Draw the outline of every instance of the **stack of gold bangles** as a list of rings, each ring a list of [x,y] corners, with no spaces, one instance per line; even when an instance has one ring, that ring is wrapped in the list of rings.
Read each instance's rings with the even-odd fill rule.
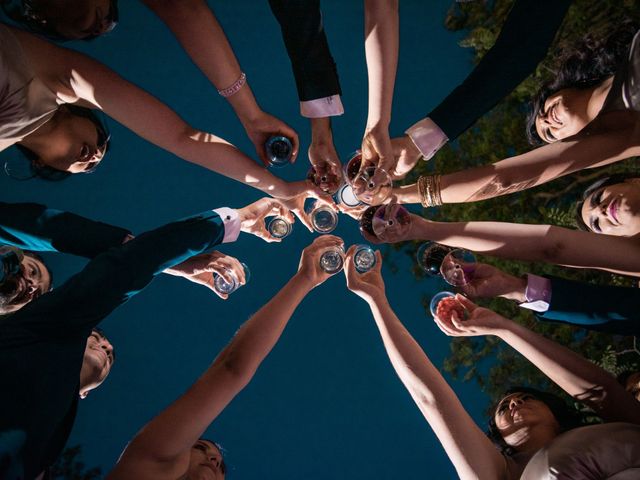
[[[418,188],[422,205],[425,207],[433,207],[442,205],[440,182],[441,175],[429,175],[419,177],[418,182]]]

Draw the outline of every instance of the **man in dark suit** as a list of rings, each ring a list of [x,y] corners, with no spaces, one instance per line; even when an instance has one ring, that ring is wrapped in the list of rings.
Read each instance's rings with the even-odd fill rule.
[[[310,161],[319,177],[330,173],[337,181],[341,176],[341,165],[333,143],[330,117],[343,114],[344,110],[341,100],[341,90],[336,65],[332,56],[324,29],[319,0],[269,0],[270,7],[281,27],[283,38],[292,66],[299,98],[301,115],[310,119],[311,124],[312,138],[308,153]]]
[[[0,240],[15,247],[44,251],[58,251],[92,258],[83,270],[50,292],[50,275],[42,262],[34,263],[25,256],[17,280],[18,302],[8,293],[9,300],[0,311],[4,315],[0,324],[0,384],[5,392],[0,399],[0,478],[34,479],[53,463],[64,447],[74,421],[79,395],[98,385],[111,367],[112,351],[102,338],[89,339],[98,324],[116,308],[147,286],[154,276],[175,265],[181,264],[185,273],[196,273],[208,270],[209,259],[200,255],[220,243],[235,241],[241,230],[264,237],[264,217],[276,210],[283,215],[289,215],[277,200],[263,199],[239,210],[225,208],[205,212],[167,225],[133,238],[127,230],[93,221],[73,214],[48,209],[36,204],[0,204]],[[95,368],[88,372],[83,363],[88,343]]]
[[[640,288],[595,285],[553,277],[546,278],[531,274],[521,277],[516,277],[487,264],[477,264],[473,281],[461,289],[471,297],[489,298],[499,296],[517,301],[521,307],[531,309],[539,319],[566,323],[592,330],[624,335],[640,335],[640,315],[638,307],[640,303]]]
[[[534,71],[539,62],[543,60],[570,5],[572,0],[516,0],[493,47],[489,50],[467,78],[424,118],[405,131],[405,136],[393,139],[395,153],[400,156],[399,163],[396,169],[396,175],[402,176],[412,169],[421,157],[427,160],[433,157],[437,151],[449,141],[454,140],[513,90]]]

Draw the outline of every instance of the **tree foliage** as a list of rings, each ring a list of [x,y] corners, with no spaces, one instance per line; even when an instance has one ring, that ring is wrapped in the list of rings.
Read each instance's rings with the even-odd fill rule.
[[[506,98],[454,142],[442,149],[431,162],[420,162],[406,182],[414,183],[418,176],[435,172],[443,174],[506,158],[530,150],[524,134],[527,103],[542,83],[556,72],[558,53],[589,32],[596,35],[607,35],[625,17],[640,19],[640,9],[634,0],[576,0],[570,9],[546,58],[531,75]],[[635,158],[602,169],[583,171],[526,191],[481,202],[446,205],[440,208],[425,210],[423,216],[439,221],[477,221],[486,220],[525,223],[552,224],[568,227],[574,226],[573,202],[595,177],[612,172],[628,172],[640,175]],[[536,368],[513,350],[495,338],[454,338],[451,343],[451,353],[442,368],[460,379],[477,382],[494,400],[510,385],[527,385],[554,388]],[[484,305],[578,352],[616,374],[627,368],[637,368],[640,363],[640,354],[633,343],[634,339],[592,332],[557,323],[538,322],[529,311],[501,299],[494,299]],[[452,30],[466,30],[466,36],[461,42],[462,47],[474,49],[476,63],[492,47],[512,4],[513,0],[496,0],[492,2],[475,1],[454,3],[445,20],[446,27]],[[555,275],[580,281],[630,286],[636,284],[637,280],[591,270],[571,269],[545,264],[531,264],[487,257],[479,259],[518,276],[527,272]],[[409,243],[395,247],[414,258],[420,243]],[[420,276],[418,269],[414,267],[414,274]]]
[[[56,462],[51,468],[51,476],[52,480],[97,480],[101,478],[101,469],[97,467],[91,468],[87,468],[81,458],[82,450],[81,445],[76,445],[65,449],[62,454]]]

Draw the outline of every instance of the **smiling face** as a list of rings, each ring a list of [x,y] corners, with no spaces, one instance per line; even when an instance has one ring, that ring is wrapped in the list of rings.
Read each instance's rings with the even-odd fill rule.
[[[535,119],[535,128],[540,138],[547,143],[552,143],[574,135],[581,131],[585,126],[593,120],[594,116],[589,111],[589,102],[583,91],[572,88],[561,90],[549,96]]]
[[[107,140],[104,133],[96,125],[92,120],[84,116],[74,114],[64,108],[60,108],[54,118],[44,131],[36,131],[37,143],[24,143],[38,158],[37,163],[42,166],[50,167],[56,170],[74,173],[87,173],[93,170],[102,159],[106,151]]]
[[[15,312],[44,293],[48,292],[51,287],[51,276],[46,266],[41,260],[26,253],[22,259],[20,266],[20,272],[3,283],[0,287],[0,315]]]
[[[200,439],[192,446],[190,460],[189,469],[187,477],[190,480],[224,480],[226,471],[226,467],[221,453],[217,446],[208,440]]]
[[[634,236],[640,234],[640,178],[632,178],[619,183],[598,188],[585,199],[580,213],[583,221],[588,228],[595,233],[599,233],[620,236]]]
[[[507,445],[517,447],[532,436],[531,430],[538,428],[559,432],[560,428],[558,422],[549,407],[543,402],[535,398],[532,394],[518,392],[506,396],[499,403],[494,414],[494,420],[497,428]]]
[[[81,379],[80,396],[84,399],[90,390],[97,388],[107,377],[112,367],[115,358],[113,347],[107,338],[99,331],[93,330],[87,341],[84,354],[80,377]]]
[[[115,27],[117,20],[117,0],[37,0],[33,2],[34,6],[32,15],[35,19],[35,23],[45,24],[48,31],[54,32],[62,38],[71,40],[82,39],[90,39],[111,31]]]

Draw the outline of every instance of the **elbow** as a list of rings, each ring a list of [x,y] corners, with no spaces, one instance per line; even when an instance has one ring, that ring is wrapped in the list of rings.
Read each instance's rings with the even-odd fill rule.
[[[224,377],[234,384],[237,388],[241,389],[248,385],[255,374],[258,366],[252,364],[245,358],[235,352],[232,348],[231,350],[224,352],[221,357],[216,362],[218,365],[218,370],[223,373]]]

